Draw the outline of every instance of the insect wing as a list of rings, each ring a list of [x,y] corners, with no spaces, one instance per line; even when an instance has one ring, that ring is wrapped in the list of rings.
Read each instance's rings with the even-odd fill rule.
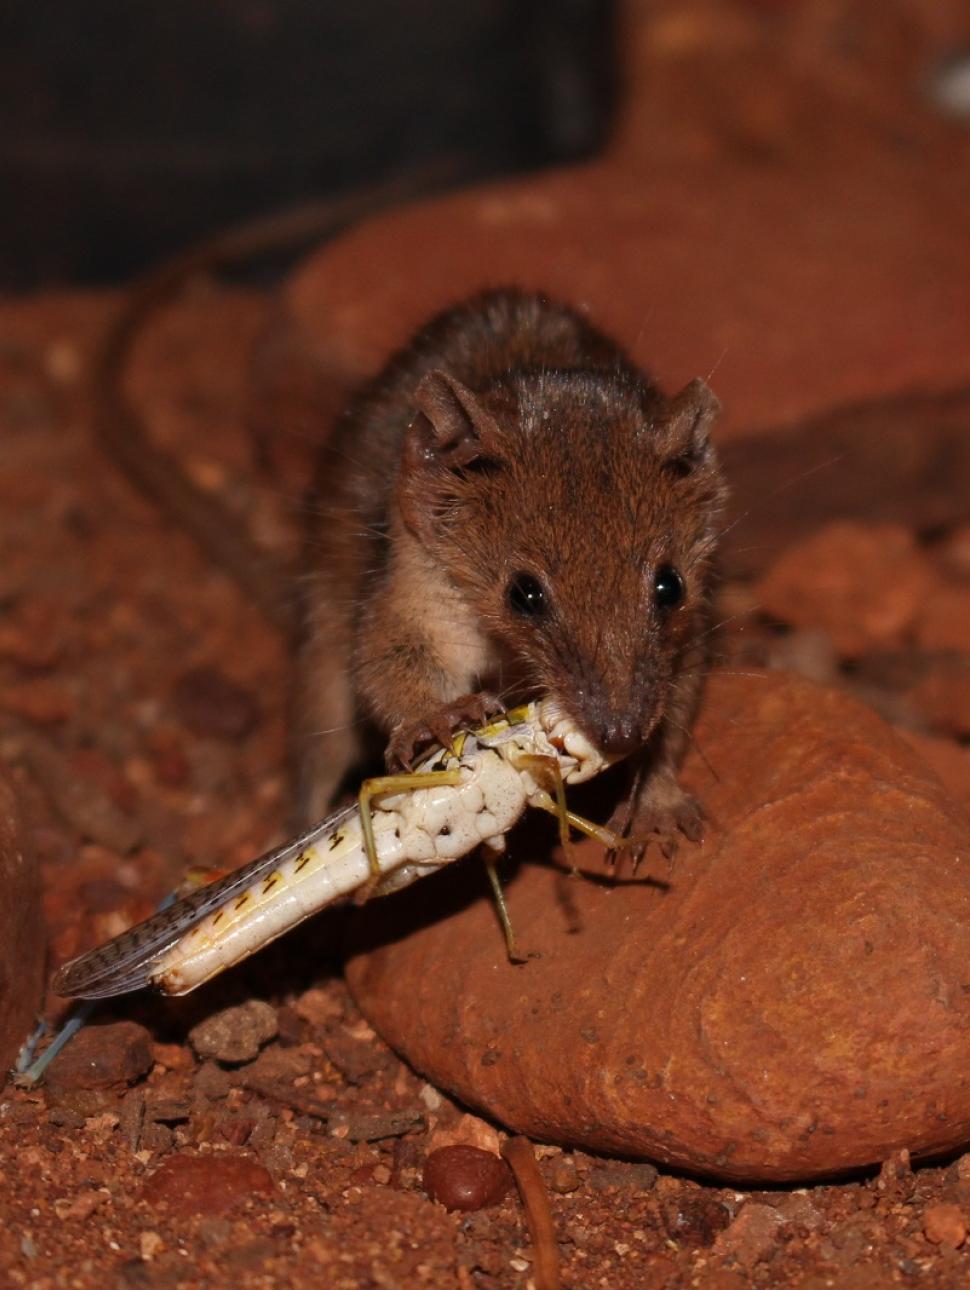
[[[57,994],[70,997],[103,998],[130,992],[151,984],[159,960],[193,927],[253,885],[266,873],[271,872],[344,823],[357,810],[354,805],[335,812],[294,840],[259,857],[219,880],[186,895],[110,941],[62,965],[53,976],[52,987]]]

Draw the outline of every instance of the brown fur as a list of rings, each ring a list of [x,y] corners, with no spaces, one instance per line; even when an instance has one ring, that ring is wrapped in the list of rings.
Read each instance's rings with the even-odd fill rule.
[[[704,384],[695,381],[671,401],[664,398],[614,344],[573,311],[534,295],[504,290],[480,296],[434,319],[358,397],[338,426],[321,465],[305,595],[307,634],[301,660],[296,708],[302,815],[320,815],[362,747],[360,718],[388,733],[397,754],[476,709],[476,696],[495,691],[508,701],[550,691],[595,742],[622,751],[645,749],[631,802],[619,821],[639,834],[645,826],[697,835],[699,816],[677,787],[674,774],[703,673],[703,635],[715,525],[725,490],[706,434],[718,406]],[[523,571],[542,579],[548,591],[548,613],[541,621],[517,615],[506,598],[509,580]],[[664,614],[654,604],[653,574],[664,563],[678,568],[687,590],[682,605]]]

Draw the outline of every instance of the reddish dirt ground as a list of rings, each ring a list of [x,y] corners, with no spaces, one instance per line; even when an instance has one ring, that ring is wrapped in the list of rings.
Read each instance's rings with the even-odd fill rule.
[[[185,1002],[140,997],[103,1007],[36,1088],[9,1081],[0,1096],[0,1284],[25,1287],[366,1286],[543,1287],[525,1206],[494,1158],[500,1128],[468,1116],[391,1052],[359,1013],[340,976],[341,913],[326,915]],[[233,584],[134,492],[95,446],[86,378],[115,295],[48,293],[0,304],[0,744],[42,872],[51,966],[144,918],[190,868],[231,868],[284,838],[287,795],[284,746],[287,659],[280,641]],[[899,455],[890,492],[847,484],[836,453],[820,452],[815,423],[790,441],[732,540],[731,574],[719,592],[717,655],[730,666],[780,666],[856,693],[906,733],[958,800],[970,809],[970,521],[956,455],[933,487]],[[566,1287],[599,1287],[962,1286],[969,1280],[970,1154],[914,1166],[901,1152],[868,1175],[809,1187],[740,1190],[538,1143],[535,1147]],[[159,441],[176,451],[196,481],[246,517],[258,540],[283,559],[296,558],[300,481],[316,433],[302,387],[264,390],[254,405],[250,374],[277,301],[259,292],[197,286],[146,336],[133,379]],[[829,80],[878,120],[915,55],[943,35],[958,6],[934,5],[923,19],[865,28],[839,20],[839,5],[817,4],[792,31],[802,70],[831,58]],[[954,444],[970,423],[965,382],[939,405],[886,404],[866,431],[892,424],[893,443]],[[431,1153],[457,1143],[492,1151],[491,1174],[468,1211],[451,1211],[429,1194],[424,1172]],[[731,145],[765,157],[789,125],[752,92]],[[760,2],[723,11],[700,3],[728,51],[750,13],[773,31],[776,6]],[[288,429],[273,470],[254,464],[246,424],[272,425],[274,406]],[[835,461],[831,490],[859,503],[851,533],[830,529],[818,459]],[[457,1156],[432,1161],[426,1180],[437,1197],[461,1190]],[[888,69],[881,96],[853,78],[856,46]],[[818,508],[777,506],[776,488],[811,476]],[[677,138],[702,159],[710,141],[685,109]],[[664,85],[655,79],[628,128],[648,130]],[[765,478],[765,451],[745,457],[731,458],[739,481]],[[693,37],[674,8],[659,34],[674,50]],[[885,397],[885,383],[863,374],[859,399]],[[68,1006],[49,996],[43,1014],[56,1025]],[[925,142],[916,127],[892,146],[918,150]],[[216,1016],[255,1000],[263,1007]]]

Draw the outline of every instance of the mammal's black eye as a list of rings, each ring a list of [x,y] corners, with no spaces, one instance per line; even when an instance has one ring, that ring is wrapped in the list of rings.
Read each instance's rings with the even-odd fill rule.
[[[654,597],[657,608],[663,611],[668,611],[679,605],[683,601],[685,588],[683,579],[679,572],[672,566],[667,563],[657,568],[654,580]]]
[[[547,606],[546,592],[541,582],[534,575],[524,572],[514,574],[509,583],[506,592],[508,602],[512,610],[520,616],[534,618],[540,617],[546,612]]]

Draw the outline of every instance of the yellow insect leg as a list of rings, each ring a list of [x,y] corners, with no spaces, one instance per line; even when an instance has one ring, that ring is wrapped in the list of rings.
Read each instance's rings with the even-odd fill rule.
[[[508,960],[513,963],[520,963],[526,959],[518,953],[516,939],[498,874],[494,857],[487,845],[483,850],[483,856],[499,919],[506,941]]]
[[[378,861],[371,806],[375,798],[391,793],[408,792],[418,789],[446,785],[454,786],[462,782],[462,772],[458,768],[451,770],[417,772],[369,778],[363,782],[358,797],[362,835],[372,881],[361,895],[361,900],[365,900],[370,889],[383,877]]]
[[[541,754],[520,754],[514,761],[515,769],[524,769],[529,771],[537,781],[544,781],[553,788],[553,798],[546,794],[546,802],[536,799],[536,804],[555,815],[559,824],[560,843],[574,874],[578,872],[573,852],[570,836],[570,813],[566,804],[564,785],[559,764],[555,757]]]

